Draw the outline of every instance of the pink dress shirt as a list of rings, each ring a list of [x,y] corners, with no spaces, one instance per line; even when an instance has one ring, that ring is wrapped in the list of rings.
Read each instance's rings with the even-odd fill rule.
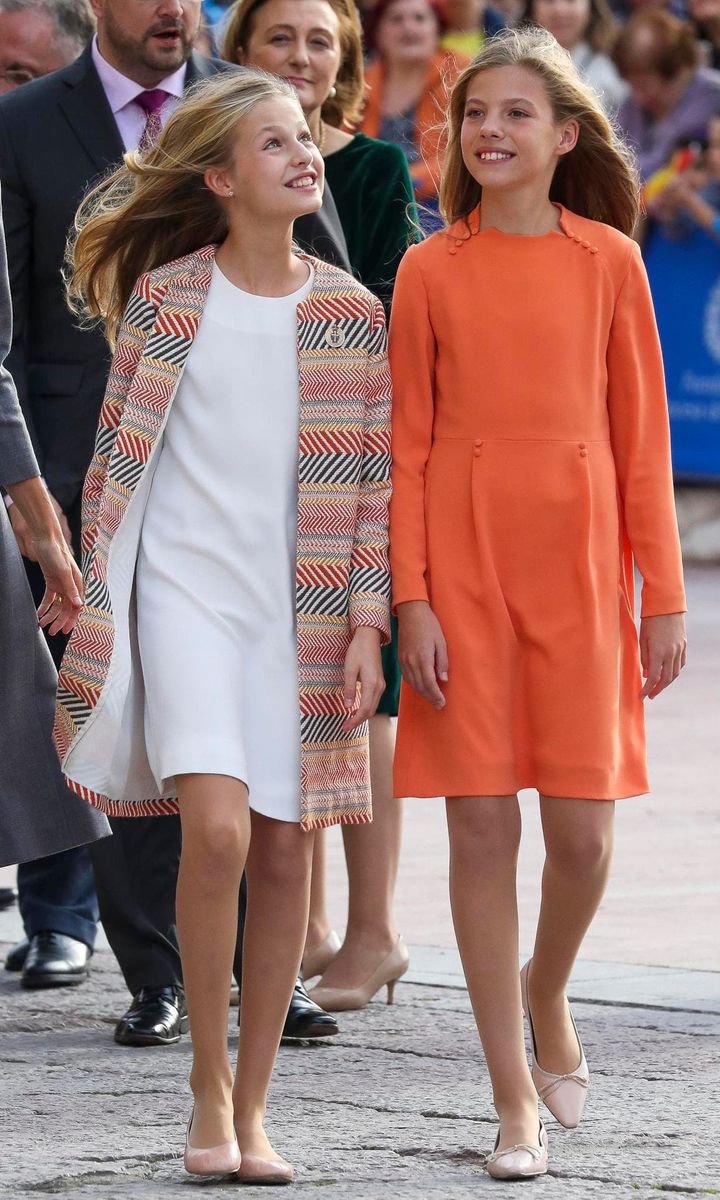
[[[126,150],[136,150],[146,123],[146,114],[139,105],[134,102],[136,97],[146,89],[121,73],[104,59],[99,50],[96,35],[92,43],[91,54]],[[185,83],[187,64],[183,64],[178,70],[153,86],[164,90],[170,94],[159,112],[163,125],[181,101]]]

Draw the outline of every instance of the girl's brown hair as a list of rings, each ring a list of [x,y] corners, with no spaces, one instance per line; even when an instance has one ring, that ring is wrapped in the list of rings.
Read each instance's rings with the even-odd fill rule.
[[[584,35],[584,39],[596,53],[610,53],[617,37],[618,27],[608,0],[589,0],[589,11],[588,24]],[[539,24],[534,12],[534,0],[525,0],[524,8],[518,20],[519,25],[531,23]]]
[[[321,109],[322,120],[333,127],[354,126],[361,120],[364,96],[364,68],[362,42],[362,28],[357,5],[351,0],[326,0],[339,20],[341,60],[335,84],[335,95],[327,98]],[[246,55],[249,41],[253,31],[254,16],[270,0],[236,0],[229,10],[222,47],[222,57],[228,62],[239,64],[238,51]]]
[[[631,236],[639,214],[639,180],[630,151],[604,114],[592,89],[582,82],[568,53],[561,48],[553,36],[543,29],[527,26],[520,29],[505,29],[487,42],[473,61],[460,75],[452,91],[448,112],[448,141],[440,188],[440,210],[448,224],[467,218],[481,200],[481,187],[470,174],[463,160],[460,139],[469,85],[478,73],[498,67],[520,66],[536,74],[543,83],[557,123],[575,120],[579,126],[579,137],[575,148],[559,160],[550,191],[550,198],[579,215],[611,225]]]
[[[203,182],[207,168],[230,165],[237,124],[261,102],[278,97],[291,98],[299,105],[296,92],[289,84],[260,70],[249,69],[221,73],[192,87],[145,156],[127,152],[123,166],[114,171],[85,197],[78,211],[66,254],[66,293],[70,308],[88,321],[104,320],[108,341],[113,345],[122,316],[137,279],[144,273],[209,244],[222,241],[227,233],[227,220],[219,201]]]

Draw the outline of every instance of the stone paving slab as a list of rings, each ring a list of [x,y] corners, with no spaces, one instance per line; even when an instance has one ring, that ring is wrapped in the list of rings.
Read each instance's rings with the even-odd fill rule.
[[[377,999],[364,1012],[341,1015],[341,1036],[323,1045],[282,1048],[275,1077],[269,1126],[278,1148],[297,1164],[300,1196],[336,1200],[396,1197],[435,1200],[518,1195],[511,1185],[494,1183],[481,1169],[496,1134],[487,1076],[475,1035],[468,999],[464,989],[402,982],[392,1007]],[[22,993],[14,976],[0,972],[0,1139],[1,1143],[0,1196],[9,1198],[49,1195],[95,1200],[185,1200],[196,1190],[222,1199],[236,1186],[192,1182],[183,1175],[180,1157],[190,1101],[186,1083],[192,1049],[188,1039],[173,1047],[140,1050],[118,1047],[112,1041],[112,1024],[127,1002],[126,990],[110,953],[97,953],[90,982],[77,989]],[[580,1129],[569,1134],[549,1120],[552,1175],[527,1187],[533,1195],[578,1200],[720,1195],[720,1171],[717,1164],[720,1017],[716,1014],[580,1002],[574,1007],[594,1076],[586,1117]],[[235,1045],[234,1010],[228,1024],[231,1047]],[[242,1194],[268,1195],[255,1187]]]
[[[706,1012],[720,1014],[720,972],[621,963],[580,961],[576,964],[570,986],[570,999],[589,1002]],[[462,988],[464,980],[459,954],[456,947],[413,946],[411,953],[411,963],[408,980],[412,982]]]

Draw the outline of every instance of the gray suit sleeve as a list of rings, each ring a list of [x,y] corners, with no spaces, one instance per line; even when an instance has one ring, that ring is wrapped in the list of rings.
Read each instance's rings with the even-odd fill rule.
[[[12,308],[8,279],[4,231],[0,214],[0,484],[13,484],[40,474],[21,410],[12,377],[3,365],[11,345],[12,331]]]

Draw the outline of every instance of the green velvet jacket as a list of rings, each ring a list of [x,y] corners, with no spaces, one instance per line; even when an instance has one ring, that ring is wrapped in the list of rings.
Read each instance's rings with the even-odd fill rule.
[[[413,189],[405,155],[400,147],[357,133],[350,144],[325,158],[326,177],[334,198],[347,244],[351,267],[356,277],[381,299],[388,314],[399,263],[408,246],[419,239]]]

